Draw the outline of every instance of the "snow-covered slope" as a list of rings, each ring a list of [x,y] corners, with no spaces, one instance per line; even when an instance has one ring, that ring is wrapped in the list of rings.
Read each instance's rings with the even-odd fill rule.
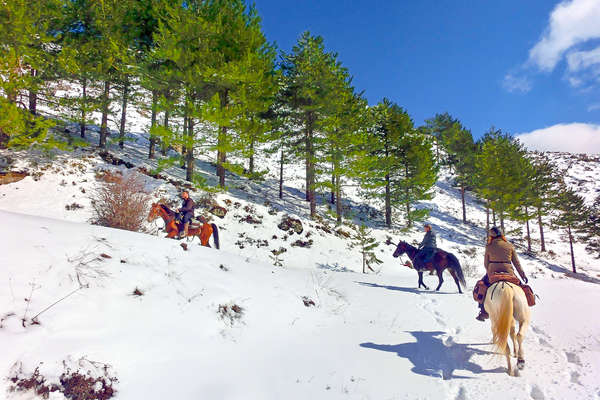
[[[549,254],[521,255],[522,263],[540,300],[532,310],[532,325],[525,339],[526,368],[518,379],[506,376],[504,360],[491,354],[489,323],[474,321],[477,309],[469,292],[475,280],[483,274],[484,208],[468,196],[468,225],[460,223],[460,195],[444,174],[436,185],[430,220],[437,233],[439,246],[458,255],[467,276],[468,289],[460,296],[448,274],[440,293],[416,289],[417,275],[391,256],[397,240],[418,241],[423,236],[419,226],[408,232],[383,229],[376,204],[363,204],[351,187],[346,189],[348,210],[354,214],[354,221],[367,223],[380,243],[377,254],[384,262],[376,274],[361,274],[360,254],[349,248],[344,233],[352,231],[350,226],[335,227],[330,220],[308,221],[306,204],[302,199],[302,170],[291,165],[287,170],[284,200],[278,200],[275,172],[269,174],[264,184],[228,175],[229,190],[215,195],[214,199],[229,210],[224,219],[213,218],[220,230],[222,250],[205,249],[193,243],[185,252],[177,241],[162,239],[161,224],[148,224],[149,235],[88,225],[92,216],[89,196],[97,186],[96,174],[104,169],[127,169],[109,165],[93,151],[81,150],[49,158],[42,154],[0,152],[0,156],[13,158],[12,168],[30,172],[24,180],[0,186],[1,253],[0,328],[0,377],[32,374],[36,367],[52,383],[68,368],[102,374],[104,364],[117,379],[117,399],[222,399],[336,398],[405,399],[543,399],[558,398],[597,399],[600,395],[600,323],[594,312],[600,298],[600,265],[578,242],[575,251],[580,274],[571,274],[569,249],[560,232],[546,231]],[[600,187],[594,178],[600,171],[598,162],[576,159],[569,168],[590,200]],[[145,138],[136,135],[123,151],[113,146],[111,154],[149,170],[156,165],[145,158]],[[176,199],[178,188],[162,180],[145,176],[146,185],[155,198]],[[276,228],[284,215],[300,217],[305,231],[292,235]],[[11,380],[1,380],[0,395],[11,399],[36,398],[30,393],[7,393]],[[198,170],[214,183],[212,161],[207,156],[198,162]],[[284,267],[273,265],[272,250],[286,249],[279,257]],[[184,176],[181,169],[173,168],[164,173],[175,180]],[[260,164],[276,172],[275,160],[264,159]],[[309,248],[291,245],[296,240],[313,241]],[[40,314],[33,325],[31,318],[60,299],[58,303]],[[425,276],[426,284],[434,285],[438,278]],[[198,199],[206,194],[193,190],[192,197]],[[573,161],[566,155],[560,155],[559,162]],[[508,238],[522,244],[522,236]],[[56,391],[51,398],[63,399]]]
[[[533,310],[532,326],[525,340],[527,367],[518,379],[507,376],[503,359],[489,353],[490,326],[473,320],[476,307],[469,294],[458,295],[453,286],[439,292],[415,290],[416,277],[408,270],[397,269],[394,273],[374,275],[310,269],[286,269],[245,259],[233,253],[193,246],[186,252],[176,242],[130,232],[0,211],[2,223],[19,228],[0,233],[5,250],[0,256],[5,290],[0,292],[3,317],[0,339],[3,345],[0,372],[6,378],[19,370],[30,374],[36,367],[52,383],[64,371],[63,360],[72,368],[106,364],[119,381],[116,385],[118,399],[208,398],[212,399],[349,398],[466,399],[581,398],[594,399],[599,390],[600,326],[590,315],[600,298],[597,285],[575,280],[544,278],[533,282],[542,300]],[[218,309],[235,304],[242,308],[240,317],[230,317]],[[30,325],[31,317],[75,290],[76,292],[38,316],[39,325]],[[316,306],[305,307],[302,296],[312,299]],[[5,380],[1,392],[5,395],[10,382]],[[144,295],[133,295],[136,288]]]

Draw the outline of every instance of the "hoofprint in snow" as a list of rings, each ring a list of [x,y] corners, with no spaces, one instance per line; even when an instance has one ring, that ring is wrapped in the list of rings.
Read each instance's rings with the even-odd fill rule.
[[[600,324],[593,315],[600,296],[598,262],[577,243],[576,256],[582,274],[569,274],[568,244],[564,243],[560,232],[545,232],[554,258],[520,257],[540,300],[532,310],[532,326],[525,339],[526,368],[517,379],[506,376],[503,358],[491,354],[489,323],[475,322],[476,306],[468,292],[459,296],[448,275],[440,293],[416,290],[417,276],[390,256],[395,246],[384,244],[386,239],[416,241],[423,236],[417,229],[407,233],[385,230],[376,224],[382,218],[350,193],[354,212],[374,227],[374,235],[381,243],[378,255],[384,261],[378,274],[360,275],[360,256],[342,235],[318,230],[319,223],[306,220],[298,171],[291,170],[283,200],[277,200],[273,175],[259,185],[228,175],[230,191],[215,196],[220,205],[232,201],[225,219],[214,219],[221,231],[222,251],[190,246],[186,253],[175,240],[88,225],[91,217],[89,195],[97,185],[95,173],[104,169],[113,169],[92,152],[58,154],[50,163],[42,156],[36,161],[29,152],[14,163],[16,169],[27,169],[31,175],[20,181],[0,187],[0,220],[5,228],[0,234],[2,275],[0,344],[0,375],[7,379],[19,369],[28,374],[38,369],[50,381],[56,381],[67,365],[73,368],[108,364],[117,378],[117,399],[210,398],[276,399],[281,398],[367,398],[533,399],[566,398],[597,399],[600,395]],[[484,212],[480,205],[468,198],[469,226],[459,223],[460,198],[446,175],[436,184],[436,198],[426,205],[434,210],[429,221],[437,232],[439,246],[458,255],[468,276],[469,287],[482,273]],[[120,157],[151,169],[154,165],[143,158],[145,141],[139,137],[123,150],[110,149]],[[301,235],[287,234],[276,227],[284,213],[301,217],[305,229]],[[145,182],[156,198],[175,198],[178,190],[168,183],[148,177]],[[272,266],[271,250],[288,249],[279,256],[285,267]],[[16,399],[23,395],[5,392],[12,382],[3,379],[0,395]],[[39,325],[30,325],[31,318],[68,294],[74,293],[38,316]],[[207,158],[197,164],[209,178],[213,172]],[[290,246],[297,239],[314,241],[310,248]],[[248,213],[261,220],[261,225],[241,222]],[[235,304],[241,307],[241,313],[222,313]],[[313,299],[317,307],[305,307],[302,297]],[[182,172],[174,168],[166,172],[181,179]],[[160,235],[160,224],[147,227]],[[437,277],[424,277],[429,284],[437,282]],[[137,287],[144,295],[132,295]]]

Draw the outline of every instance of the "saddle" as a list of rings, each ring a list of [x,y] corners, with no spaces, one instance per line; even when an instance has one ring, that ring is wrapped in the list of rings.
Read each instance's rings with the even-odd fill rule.
[[[516,276],[506,273],[495,273],[488,277],[490,287],[494,283],[501,281],[504,281],[520,286],[524,293],[526,297],[528,304],[530,307],[536,304],[535,301],[535,295],[529,285],[523,284],[521,282]],[[486,293],[489,286],[482,280],[479,280],[476,284],[473,290],[473,297],[475,301],[479,303],[483,303],[485,299]]]

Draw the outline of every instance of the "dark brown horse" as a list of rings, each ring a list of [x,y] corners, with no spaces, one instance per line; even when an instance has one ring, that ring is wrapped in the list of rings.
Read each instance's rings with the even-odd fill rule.
[[[401,240],[398,245],[392,256],[396,258],[405,253],[408,255],[418,273],[419,278],[418,283],[419,289],[422,285],[426,289],[430,289],[423,283],[423,271],[436,271],[439,281],[436,291],[437,291],[441,288],[443,281],[442,273],[447,268],[456,283],[460,294],[462,292],[460,284],[466,286],[464,275],[459,262],[457,258],[452,254],[440,249],[435,250],[432,260],[422,265],[418,265],[415,263],[415,259],[419,251],[417,248]]]
[[[147,218],[148,222],[160,217],[164,220],[167,233],[167,238],[175,238],[178,233],[183,230],[183,226],[182,222],[177,221],[175,212],[165,205],[160,203],[153,203],[149,214]],[[191,237],[192,241],[195,236],[199,237],[202,246],[210,247],[209,242],[211,235],[213,236],[214,244],[217,249],[219,249],[219,240],[218,229],[216,225],[203,222],[202,225],[190,224],[187,237]]]

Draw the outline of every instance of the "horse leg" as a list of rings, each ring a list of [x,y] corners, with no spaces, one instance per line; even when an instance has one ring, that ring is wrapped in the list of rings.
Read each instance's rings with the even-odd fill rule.
[[[419,279],[418,280],[418,288],[421,288],[421,286],[428,290],[430,289],[424,284],[423,279],[423,271],[419,271],[418,274]]]
[[[507,342],[505,350],[505,357],[506,355],[508,374],[511,376],[516,376],[512,369],[511,361],[510,356],[510,349],[508,343],[509,342]]]
[[[439,281],[438,285],[436,289],[436,291],[439,291],[440,287],[441,288],[443,281],[442,273],[443,275],[443,270],[439,269],[437,269],[437,274]]]
[[[462,293],[462,292],[458,278],[454,269],[449,269],[449,272],[452,277],[454,280],[458,288],[459,293],[463,294]]]
[[[529,320],[528,319],[519,322],[519,328],[518,332],[516,336],[518,345],[517,360],[517,368],[520,370],[524,369],[525,365],[524,355],[523,344],[524,335],[527,329],[529,324]]]
[[[511,325],[510,333],[510,337],[512,341],[513,345],[513,357],[517,357],[518,344],[516,338],[516,333],[514,321],[512,327]]]

